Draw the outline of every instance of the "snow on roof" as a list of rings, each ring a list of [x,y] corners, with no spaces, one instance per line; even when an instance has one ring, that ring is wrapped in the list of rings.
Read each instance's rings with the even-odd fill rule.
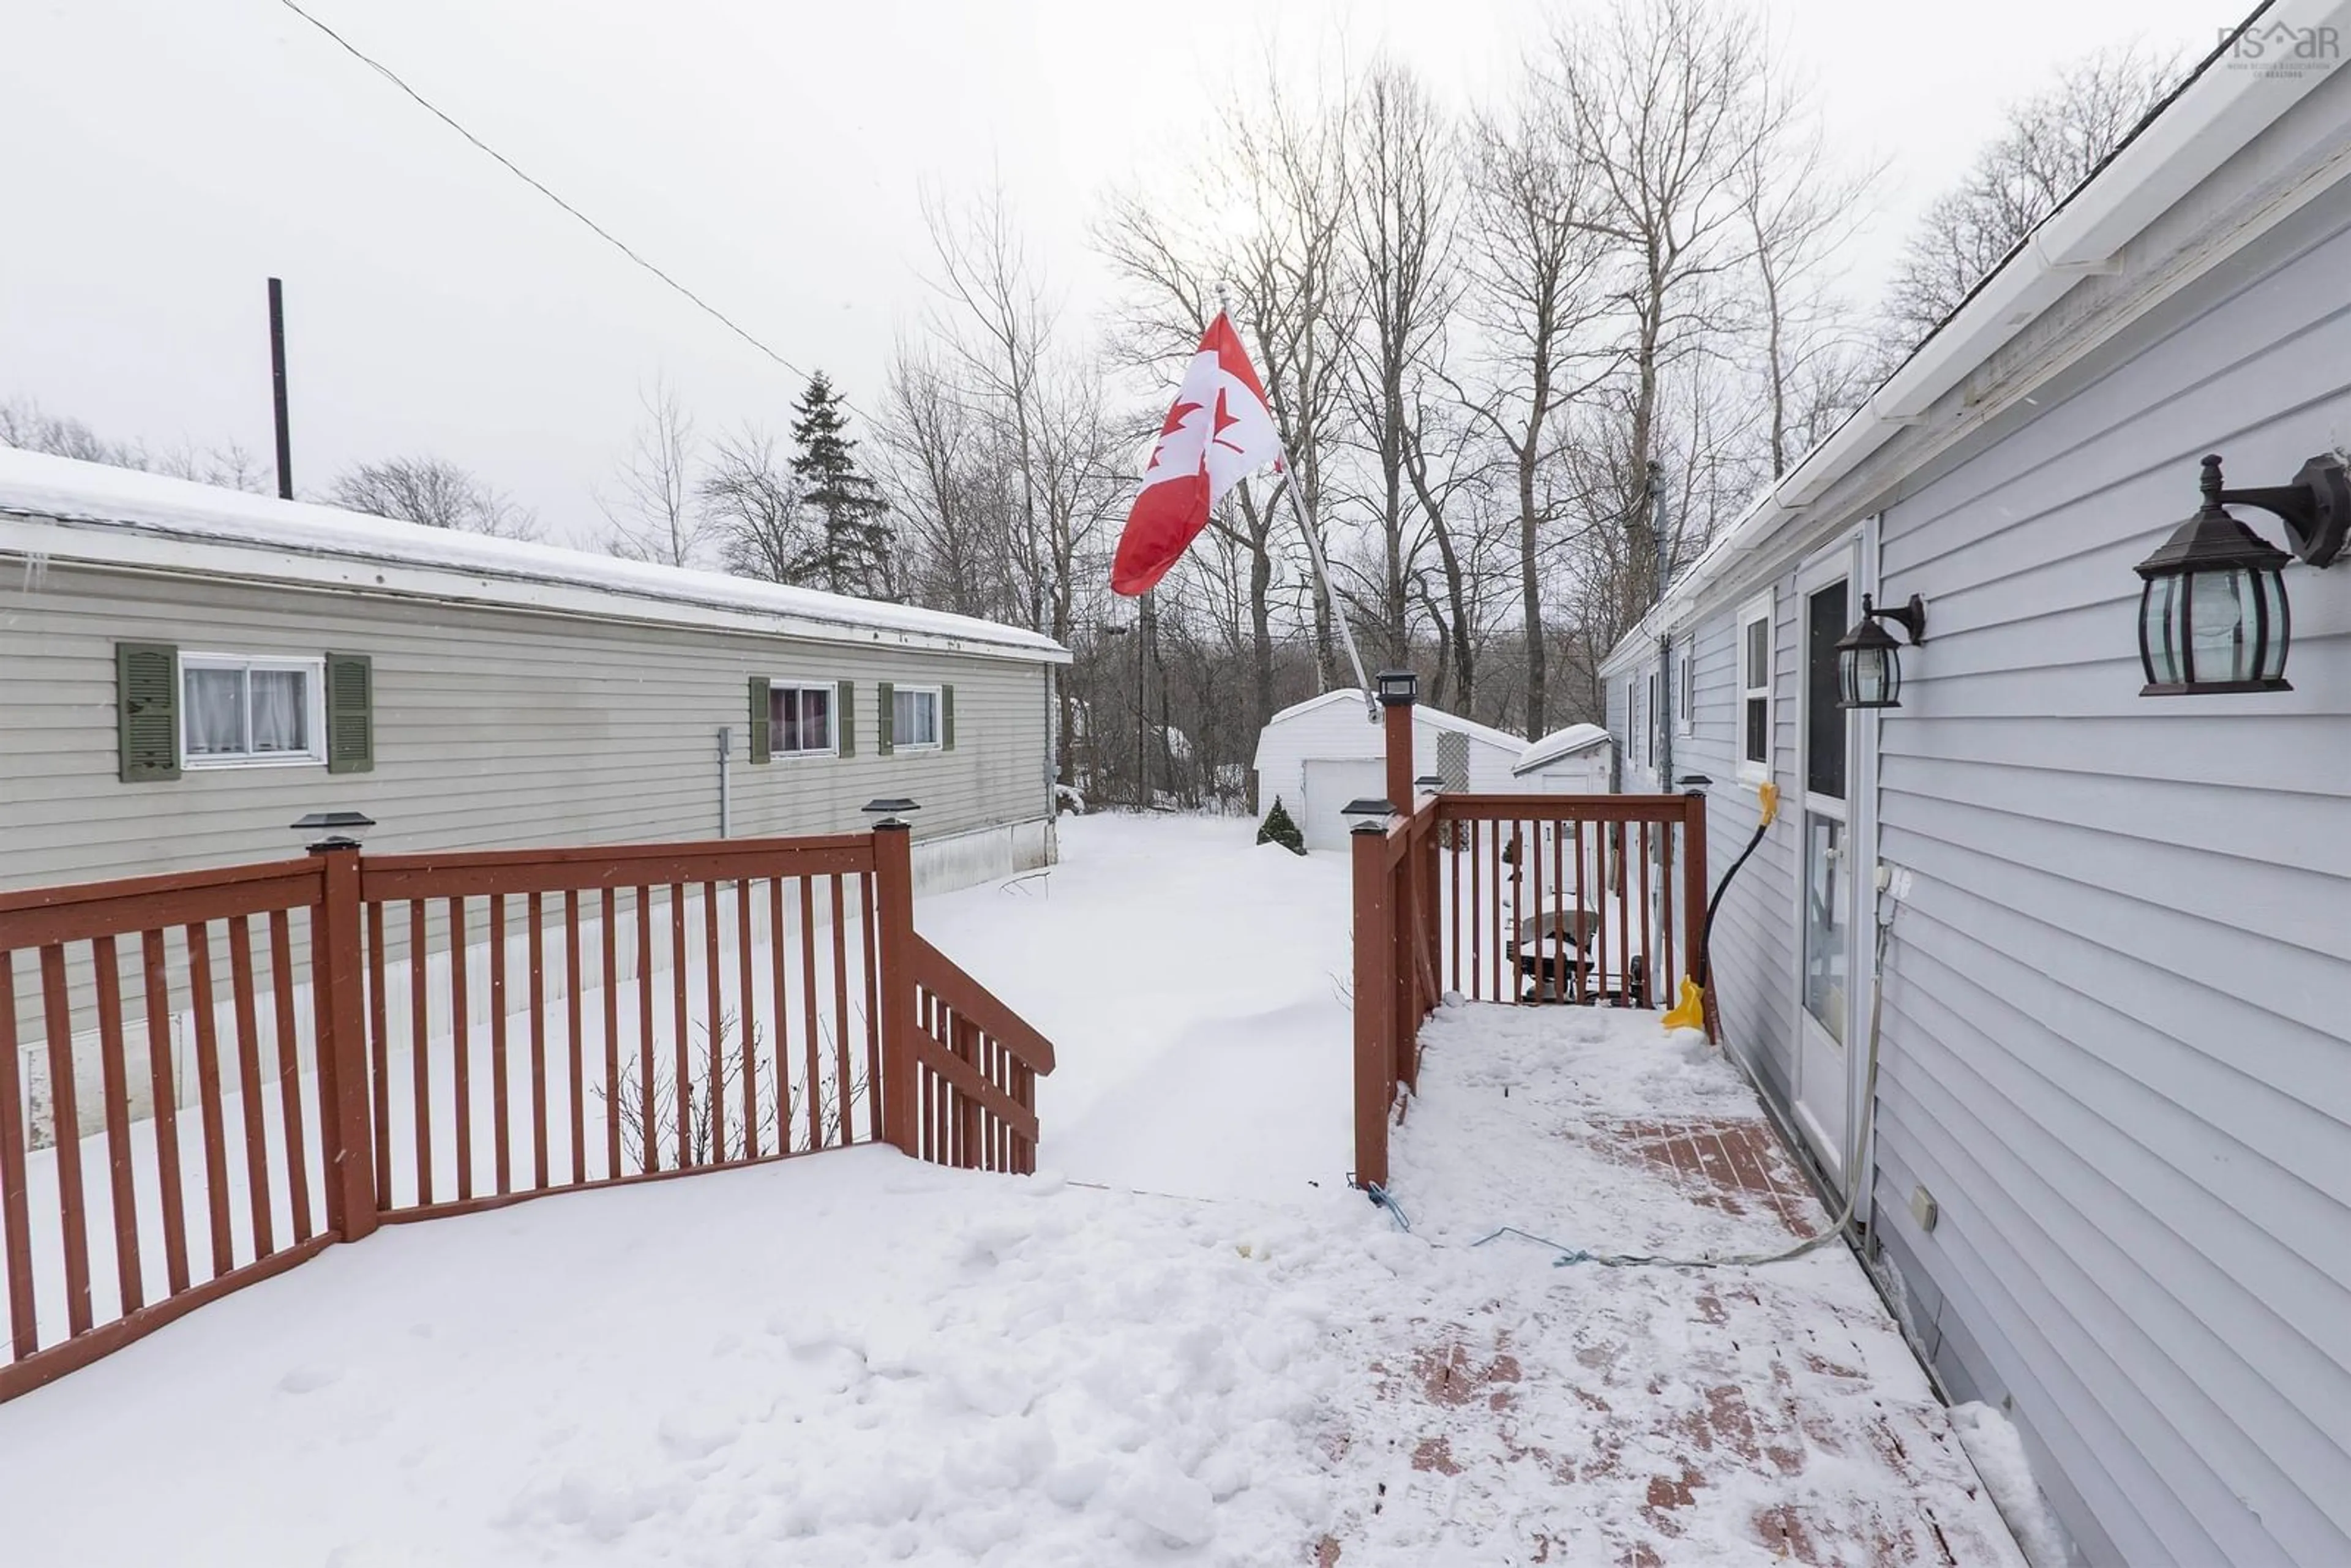
[[[1552,761],[1610,741],[1609,731],[1597,725],[1583,723],[1566,727],[1527,745],[1513,768],[1514,774],[1523,774]]]
[[[1516,751],[1527,744],[1520,737],[1424,705],[1416,705],[1416,718],[1439,728],[1464,734],[1483,742]],[[1367,698],[1360,688],[1342,688],[1313,697],[1277,712],[1268,722],[1268,727],[1297,716],[1344,701],[1363,707]]]
[[[772,632],[841,643],[925,645],[1049,663],[1067,663],[1068,653],[1046,636],[979,619],[723,574],[634,561],[556,546],[488,538],[25,451],[0,447],[0,550],[38,557],[465,601],[560,612]]]

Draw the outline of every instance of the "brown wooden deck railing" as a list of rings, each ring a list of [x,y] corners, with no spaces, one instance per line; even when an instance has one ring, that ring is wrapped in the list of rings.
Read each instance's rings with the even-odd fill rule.
[[[1694,795],[1413,794],[1409,706],[1388,709],[1390,800],[1409,803],[1384,830],[1353,835],[1355,1178],[1360,1186],[1388,1181],[1388,1134],[1403,1092],[1416,1087],[1420,1025],[1448,992],[1467,1000],[1570,1002],[1651,1008],[1670,1001],[1679,977],[1696,967],[1707,885],[1704,798]]]
[[[895,827],[857,836],[377,857],[339,848],[274,864],[0,894],[0,1254],[8,1329],[0,1400],[68,1373],[221,1295],[392,1222],[447,1217],[554,1192],[732,1168],[879,1138],[934,1162],[1013,1173],[1034,1169],[1036,1077],[1053,1069],[1050,1043],[914,932],[909,834]],[[100,1114],[81,1111],[93,1079]]]

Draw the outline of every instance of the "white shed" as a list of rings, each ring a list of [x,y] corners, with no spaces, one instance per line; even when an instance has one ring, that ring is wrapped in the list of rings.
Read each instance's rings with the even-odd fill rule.
[[[1261,811],[1279,797],[1301,828],[1310,849],[1343,849],[1349,826],[1341,809],[1353,799],[1385,796],[1384,727],[1367,719],[1364,695],[1346,688],[1325,694],[1277,713],[1261,732],[1255,760]],[[1526,746],[1523,738],[1423,705],[1415,708],[1415,777],[1436,773],[1456,790],[1499,792],[1510,789],[1513,768]]]
[[[1606,793],[1612,789],[1613,743],[1609,731],[1599,726],[1586,723],[1569,726],[1527,745],[1513,765],[1514,790],[1532,792]]]

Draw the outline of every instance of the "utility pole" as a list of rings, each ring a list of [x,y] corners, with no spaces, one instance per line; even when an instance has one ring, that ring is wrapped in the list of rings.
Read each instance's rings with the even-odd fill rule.
[[[277,477],[278,497],[290,500],[294,496],[290,462],[290,434],[282,287],[281,280],[274,277],[267,279],[268,315],[272,365]]]

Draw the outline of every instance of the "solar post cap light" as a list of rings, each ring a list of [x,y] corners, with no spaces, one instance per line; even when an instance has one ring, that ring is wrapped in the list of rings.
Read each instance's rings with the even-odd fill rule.
[[[302,836],[307,848],[313,850],[355,848],[359,846],[367,831],[376,825],[374,820],[357,810],[343,810],[310,813],[289,825],[291,831]]]
[[[1384,670],[1374,677],[1377,699],[1384,706],[1409,706],[1416,701],[1418,681],[1416,673],[1404,670]]]
[[[1839,664],[1839,706],[1845,708],[1898,708],[1901,676],[1898,643],[1880,622],[1889,620],[1904,627],[1913,646],[1923,643],[1926,617],[1924,601],[1915,593],[1905,605],[1891,609],[1876,608],[1870,595],[1862,596],[1862,619],[1835,645]]]
[[[2146,681],[2141,696],[2291,691],[2283,674],[2291,634],[2291,615],[2283,570],[2293,559],[2323,570],[2340,555],[2351,525],[2351,482],[2339,457],[2311,457],[2287,486],[2233,490],[2224,488],[2220,455],[2202,459],[2200,507],[2136,570],[2144,580],[2139,615],[2139,640]],[[2225,508],[2233,504],[2271,511],[2284,521],[2292,553],[2271,545]]]
[[[908,798],[881,798],[869,802],[860,810],[875,818],[876,828],[901,828],[909,826],[904,820],[905,814],[920,810],[918,803]]]
[[[1432,794],[1441,793],[1446,786],[1442,776],[1431,773],[1420,776],[1414,780],[1415,788],[1422,792]]]
[[[1350,801],[1343,810],[1343,814],[1353,821],[1352,831],[1357,833],[1384,832],[1394,813],[1394,807],[1385,798],[1364,798]]]

